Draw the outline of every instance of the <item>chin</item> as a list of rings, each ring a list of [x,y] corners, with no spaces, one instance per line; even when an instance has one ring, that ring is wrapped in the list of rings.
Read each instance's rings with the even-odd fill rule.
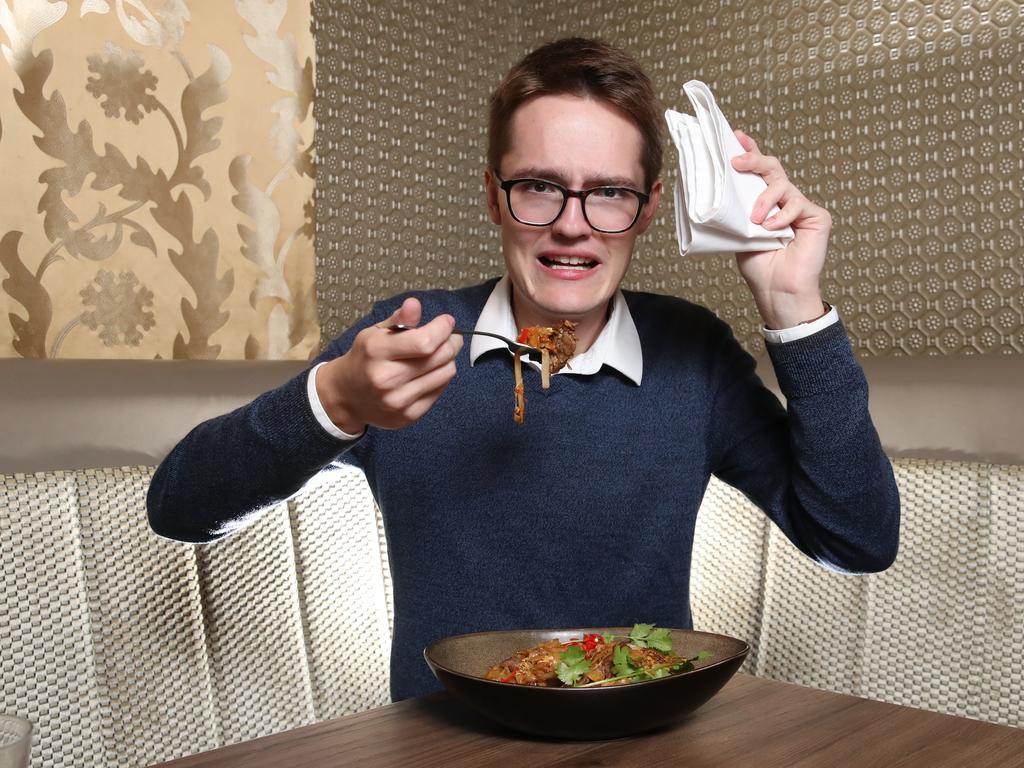
[[[593,312],[598,308],[606,305],[613,292],[603,290],[595,291],[594,286],[587,290],[580,286],[572,290],[563,290],[550,293],[548,305],[561,315],[573,318],[569,316],[584,316]]]
[[[563,301],[553,302],[549,304],[541,305],[542,310],[549,316],[556,319],[566,319],[576,321],[582,320],[603,306],[607,306],[607,301],[595,304],[592,296],[585,301]]]
[[[577,280],[569,281],[553,279],[548,275],[541,274],[525,281],[526,287],[525,293],[534,312],[548,318],[549,322],[565,319],[576,321],[584,320],[607,306],[615,291],[602,280]]]

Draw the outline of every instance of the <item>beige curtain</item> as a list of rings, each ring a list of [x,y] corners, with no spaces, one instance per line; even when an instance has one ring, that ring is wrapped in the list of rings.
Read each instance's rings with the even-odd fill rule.
[[[298,0],[90,0],[0,0],[0,170],[0,356],[106,358],[308,358],[320,345],[314,293],[313,49],[309,3]]]

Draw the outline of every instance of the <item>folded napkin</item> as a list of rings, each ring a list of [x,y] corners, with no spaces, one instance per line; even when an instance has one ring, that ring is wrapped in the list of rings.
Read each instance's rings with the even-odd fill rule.
[[[757,198],[767,185],[759,175],[749,172],[738,172],[732,166],[730,159],[744,152],[707,85],[692,79],[682,87],[694,107],[695,117],[668,109],[665,118],[679,157],[679,178],[674,193],[676,229],[681,254],[759,251],[782,247],[795,236],[791,228],[772,231],[750,222],[750,216]]]

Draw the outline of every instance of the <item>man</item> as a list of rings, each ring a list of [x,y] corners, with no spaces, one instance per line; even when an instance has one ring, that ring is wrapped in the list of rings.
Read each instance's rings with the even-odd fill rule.
[[[769,183],[750,216],[770,228],[794,227],[795,237],[783,250],[739,255],[738,264],[766,324],[769,349],[790,413],[757,380],[753,362],[713,313],[677,298],[619,291],[638,236],[651,225],[661,194],[661,109],[645,74],[626,53],[600,42],[569,38],[537,49],[511,70],[492,98],[485,189],[489,216],[501,229],[507,277],[457,291],[422,291],[386,301],[329,346],[311,371],[190,433],[158,468],[149,493],[150,522],[158,533],[188,541],[211,541],[247,523],[259,510],[297,491],[310,477],[336,461],[362,466],[385,519],[395,598],[391,695],[399,700],[437,687],[421,657],[423,646],[450,633],[518,627],[629,625],[638,621],[689,628],[689,568],[696,514],[711,473],[735,485],[757,502],[798,548],[828,567],[855,573],[885,569],[896,555],[899,509],[892,472],[868,415],[866,384],[835,311],[823,304],[818,285],[830,228],[829,214],[800,195],[776,159],[762,155],[751,138],[738,134],[747,153],[733,161],[737,170],[758,173]],[[512,337],[521,326],[556,324],[565,318],[577,322],[578,354],[546,391],[527,370],[525,424],[512,423],[512,358],[506,348],[477,337],[466,347],[452,327],[486,329]],[[403,334],[387,330],[394,323],[419,326]]]

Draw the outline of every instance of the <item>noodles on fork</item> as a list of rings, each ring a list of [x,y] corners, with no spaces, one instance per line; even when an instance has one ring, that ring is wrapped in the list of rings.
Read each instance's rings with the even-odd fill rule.
[[[541,384],[543,389],[549,389],[551,374],[563,368],[574,354],[576,344],[575,323],[565,320],[555,328],[536,326],[522,328],[517,341],[541,350]],[[521,425],[524,420],[526,399],[522,373],[521,352],[516,352],[514,357],[515,397],[514,422]]]
[[[514,389],[515,397],[514,419],[515,423],[520,424],[524,423],[525,405],[524,384],[522,374],[521,350],[514,353],[514,371],[515,385]]]

